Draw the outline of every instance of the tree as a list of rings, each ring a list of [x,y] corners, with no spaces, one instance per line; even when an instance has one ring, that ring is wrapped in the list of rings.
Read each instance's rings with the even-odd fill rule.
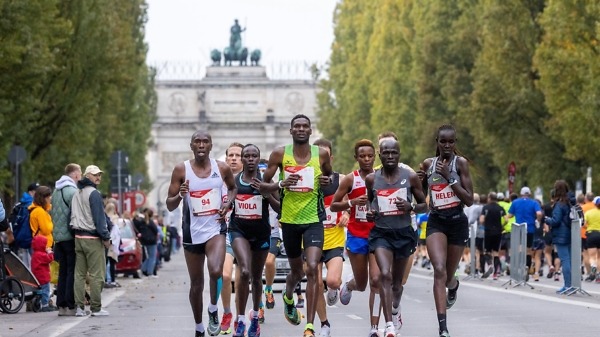
[[[544,30],[542,41],[536,51],[534,60],[540,75],[539,88],[544,94],[549,115],[544,124],[554,141],[561,144],[565,159],[578,162],[579,167],[593,166],[600,167],[600,160],[596,150],[600,145],[600,138],[591,136],[600,134],[600,125],[599,121],[600,101],[597,96],[600,91],[600,48],[599,44],[600,28],[600,6],[597,2],[579,1],[549,1],[540,22]],[[582,177],[581,172],[574,169],[574,173],[570,178],[577,179]],[[596,183],[600,182],[597,178]]]

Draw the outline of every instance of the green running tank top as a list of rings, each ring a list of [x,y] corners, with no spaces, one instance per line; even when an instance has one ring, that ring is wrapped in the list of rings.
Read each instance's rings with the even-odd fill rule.
[[[281,215],[280,222],[288,224],[307,224],[321,222],[324,220],[325,214],[323,199],[323,195],[319,185],[319,178],[322,174],[320,167],[319,150],[318,146],[311,145],[311,157],[307,164],[301,166],[296,163],[293,153],[293,145],[286,145],[282,163],[282,169],[280,173],[280,180],[283,180],[291,174],[298,173],[301,177],[297,185],[285,188],[280,191],[281,199]]]

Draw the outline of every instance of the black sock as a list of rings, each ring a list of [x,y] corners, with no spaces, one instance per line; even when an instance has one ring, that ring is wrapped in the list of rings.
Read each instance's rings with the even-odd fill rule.
[[[529,255],[527,255],[526,258],[526,263],[527,269],[526,273],[528,274],[529,273],[529,269],[531,268],[532,261],[532,257]]]
[[[437,315],[438,319],[439,329],[439,333],[442,333],[443,331],[447,331],[447,325],[446,318],[446,314],[442,314],[438,313]]]
[[[497,256],[495,256],[494,259],[494,265],[495,273],[499,273],[501,270],[501,265],[500,258]]]
[[[323,321],[321,323],[321,327],[326,326],[330,327],[330,324],[328,320]]]

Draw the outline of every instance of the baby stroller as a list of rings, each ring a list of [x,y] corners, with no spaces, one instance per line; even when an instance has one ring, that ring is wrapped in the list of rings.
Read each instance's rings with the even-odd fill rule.
[[[7,313],[18,313],[26,301],[33,311],[37,312],[41,310],[41,288],[39,282],[31,272],[15,254],[6,247],[6,250],[0,240],[0,278],[1,282],[0,289],[0,311]]]

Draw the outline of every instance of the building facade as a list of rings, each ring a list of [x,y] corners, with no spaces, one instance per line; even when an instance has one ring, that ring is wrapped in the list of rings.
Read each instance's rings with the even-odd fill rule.
[[[147,206],[159,209],[159,214],[163,212],[172,170],[177,163],[193,158],[189,145],[192,134],[197,130],[206,130],[211,134],[213,142],[211,157],[224,160],[226,147],[232,142],[253,143],[260,148],[262,157],[267,159],[274,148],[291,142],[290,129],[290,119],[297,114],[306,114],[313,123],[313,140],[320,135],[316,129],[317,85],[315,80],[275,80],[268,78],[265,67],[259,66],[207,67],[205,77],[200,80],[157,80],[156,89],[158,98],[157,119],[152,128],[152,138],[153,144],[147,156],[149,167],[149,176],[154,188],[147,197]]]

